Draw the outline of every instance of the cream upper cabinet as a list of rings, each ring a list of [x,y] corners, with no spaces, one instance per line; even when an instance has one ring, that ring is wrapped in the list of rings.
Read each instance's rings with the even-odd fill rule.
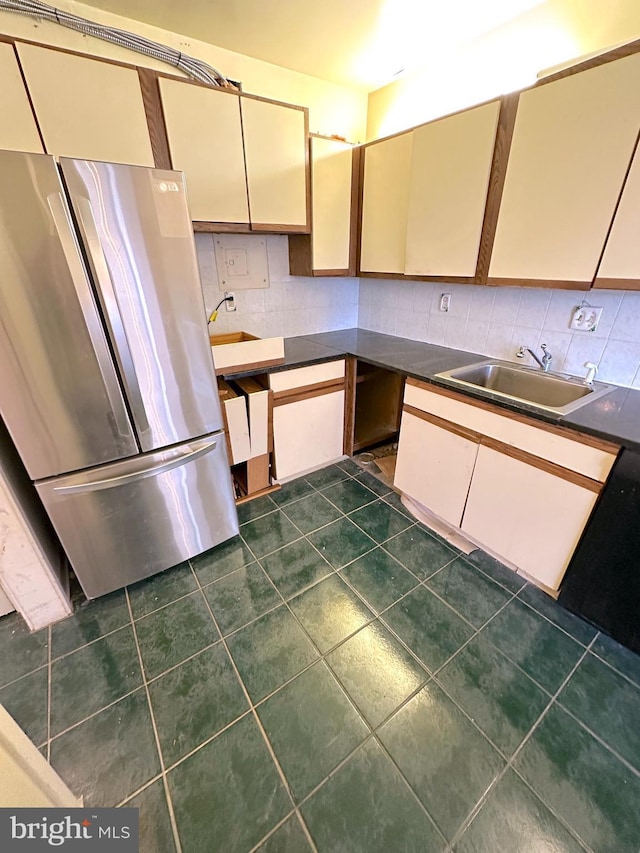
[[[404,273],[414,275],[475,276],[501,102],[494,102],[435,121],[416,129],[413,135]]]
[[[241,103],[250,216],[252,228],[259,230],[273,230],[274,224],[286,231],[288,226],[301,231],[307,229],[308,157],[307,111],[302,109],[246,97],[241,97]]]
[[[41,141],[13,48],[11,44],[0,43],[0,78],[2,82],[0,89],[0,114],[3,118],[0,124],[0,149],[42,153],[43,149]]]
[[[404,273],[407,218],[413,137],[412,131],[367,146],[364,150],[364,173],[360,269],[364,272],[395,273]]]
[[[327,270],[345,270],[349,269],[350,253],[351,200],[351,184],[353,147],[347,143],[320,137],[311,137],[312,188],[312,221],[313,269],[318,271]]]
[[[489,271],[489,282],[502,279],[551,280],[573,282],[587,288],[594,276],[630,160],[640,125],[640,53],[525,91],[520,97]]]
[[[249,223],[249,215],[245,171],[239,97],[231,93],[179,81],[159,78],[159,86],[172,166],[185,172],[190,210],[193,220],[204,221]]]
[[[618,289],[637,289],[640,285],[640,230],[638,226],[638,218],[640,210],[640,157],[637,150],[634,158],[607,242],[594,285],[596,287],[612,287]]]
[[[135,70],[110,63],[27,44],[18,43],[16,48],[47,151],[55,155],[147,166],[153,166],[154,162],[138,74]]]

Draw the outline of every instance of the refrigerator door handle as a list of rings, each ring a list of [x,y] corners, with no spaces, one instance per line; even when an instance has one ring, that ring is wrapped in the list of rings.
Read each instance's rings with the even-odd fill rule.
[[[162,453],[163,458],[161,462],[150,461],[148,465],[141,467],[136,466],[133,471],[112,477],[65,486],[57,486],[52,489],[58,495],[68,495],[101,490],[125,485],[145,478],[159,475],[190,462],[215,450],[217,445],[217,439],[204,439],[188,445],[188,452],[184,452],[182,448],[175,451],[172,458],[166,458],[171,451]],[[135,465],[136,459],[130,461]]]
[[[101,291],[103,305],[114,340],[115,350],[124,376],[127,394],[133,410],[138,433],[142,436],[150,431],[145,405],[126,334],[111,277],[100,239],[93,211],[89,200],[80,196],[74,196],[73,200],[86,250],[90,258],[97,285]]]
[[[106,393],[110,403],[114,423],[120,436],[131,436],[131,427],[121,397],[121,392],[112,369],[112,362],[98,313],[88,281],[68,209],[61,193],[51,193],[46,198],[53,222],[70,274],[71,279],[86,326]]]

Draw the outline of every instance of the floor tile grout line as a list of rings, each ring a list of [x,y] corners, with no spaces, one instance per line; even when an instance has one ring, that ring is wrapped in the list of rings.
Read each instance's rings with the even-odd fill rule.
[[[583,729],[611,753],[629,770],[636,776],[640,778],[640,767],[636,767],[626,758],[621,754],[600,735],[581,719],[572,711],[564,705],[560,699],[556,698],[555,703]]]
[[[48,653],[47,676],[47,760],[50,764],[51,758],[51,721],[52,699],[52,627],[48,626]]]
[[[0,688],[0,695],[4,689],[14,685],[23,680],[29,676],[44,669],[48,667],[48,662],[46,662],[31,670],[4,684]]]
[[[535,607],[535,605],[531,605],[520,596],[520,593],[529,585],[537,589],[540,589],[534,585],[536,584],[529,584],[527,583],[519,590],[516,596],[521,603],[551,624],[566,635],[576,642],[583,648],[589,648],[592,642],[596,639],[599,632],[596,629],[596,634],[592,637],[590,641],[586,643],[576,637],[571,632],[559,625]]]
[[[514,763],[544,719],[553,705],[556,699],[580,665],[588,653],[588,648],[584,648],[579,658],[571,669],[558,688],[552,695],[549,701],[512,755],[503,769],[495,778],[467,816],[451,841],[451,847],[455,846],[463,834],[473,821],[484,805],[490,794],[497,786],[510,768],[515,770]],[[532,787],[528,786],[552,813],[557,817],[555,811],[539,793],[535,792]],[[576,831],[572,829],[572,835],[576,835]],[[581,838],[580,843],[584,844]]]
[[[222,639],[221,641],[244,693],[254,720],[260,732],[278,774],[294,810],[299,817],[300,821],[303,822],[302,816],[299,813],[297,805],[290,786],[260,719],[255,706],[234,659],[225,638],[223,637],[209,601],[204,594],[196,574],[192,572],[204,598],[211,617]],[[314,843],[313,844],[314,853],[318,853]],[[251,548],[249,549],[255,558],[255,554]]]
[[[637,689],[640,690],[640,679],[636,680],[608,661],[591,648],[590,651],[591,655],[599,661],[607,666]],[[601,637],[612,639],[602,632],[598,632],[598,634],[594,639],[594,641]]]
[[[116,808],[121,808],[126,806],[130,801],[134,799],[149,788],[158,781],[163,779],[162,771],[148,780],[142,785],[115,805]]]
[[[326,659],[327,656],[339,646],[347,642],[352,637],[363,629],[377,620],[377,616],[370,620],[364,625],[361,626],[340,642],[332,647],[324,653],[316,643],[308,632],[305,627],[288,605],[288,602],[283,600],[284,604],[288,607],[289,611],[307,637],[319,654],[319,659],[310,664],[306,669],[309,669],[320,661],[323,661],[338,684],[343,694],[351,706],[355,711],[364,724],[366,728],[392,762],[420,806],[436,829],[442,836],[446,842],[446,838],[439,828],[430,814],[394,760],[389,754],[384,746],[375,735],[375,731],[349,694],[337,675]],[[291,679],[291,681],[300,676],[302,671]],[[261,702],[265,702],[270,697],[265,697]],[[281,685],[276,693],[285,685]],[[336,772],[337,768],[333,769],[332,773]],[[424,666],[420,661],[420,665],[424,668]],[[359,593],[358,596],[364,601]],[[328,775],[327,779],[331,777]]]
[[[151,685],[158,681],[184,664],[191,661],[203,653],[211,650],[221,642],[221,638],[218,639],[194,653],[167,668],[160,673],[151,677],[147,677],[147,683]]]
[[[164,759],[161,742],[156,722],[143,660],[132,608],[129,593],[127,588],[125,595],[140,667],[147,704],[149,712],[160,765],[163,784],[174,841],[177,853],[181,853],[182,847],[177,826],[172,799],[169,790]]]
[[[134,688],[123,694],[116,699],[103,706],[65,729],[64,729],[51,735],[51,741],[52,743],[62,736],[73,730],[97,716],[104,711],[110,709],[121,701],[129,697],[143,689],[143,684],[141,683]]]

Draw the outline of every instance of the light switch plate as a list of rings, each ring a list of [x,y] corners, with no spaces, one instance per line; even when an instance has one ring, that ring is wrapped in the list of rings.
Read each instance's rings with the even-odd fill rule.
[[[218,275],[218,286],[221,291],[235,291],[243,289],[269,288],[269,278],[266,243],[266,237],[257,235],[247,235],[217,234],[214,240],[216,263]]]

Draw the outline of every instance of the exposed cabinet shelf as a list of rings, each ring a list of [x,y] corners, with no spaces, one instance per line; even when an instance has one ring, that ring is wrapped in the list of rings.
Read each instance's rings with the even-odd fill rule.
[[[399,430],[404,380],[403,375],[360,361],[355,361],[355,380],[353,386],[353,445],[345,448],[349,454],[396,438]]]

